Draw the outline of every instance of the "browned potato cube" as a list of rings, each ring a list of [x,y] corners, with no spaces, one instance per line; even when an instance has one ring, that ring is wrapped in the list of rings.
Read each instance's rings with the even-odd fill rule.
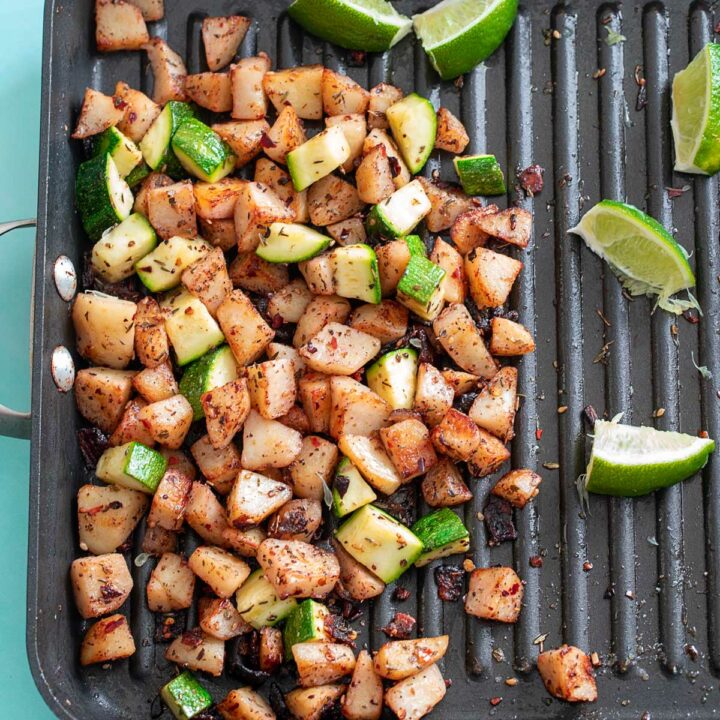
[[[335,289],[333,270],[330,253],[324,253],[309,260],[299,263],[298,267],[310,291],[315,295],[323,295],[327,296],[334,295]]]
[[[294,222],[306,223],[310,220],[307,208],[307,191],[295,191],[289,174],[273,161],[267,158],[260,158],[256,161],[255,168],[254,181],[266,185],[294,212]]]
[[[366,386],[351,378],[337,376],[330,380],[331,403],[330,422],[328,432],[332,437],[337,438],[342,434],[364,435],[368,436],[387,425],[391,409],[386,401]]]
[[[161,111],[159,106],[143,93],[133,88],[121,81],[116,84],[114,98],[114,105],[123,110],[124,116],[117,122],[117,128],[133,142],[138,144]]]
[[[78,558],[72,562],[70,573],[71,583],[77,607],[81,616],[86,619],[111,613],[119,609],[124,603],[133,587],[133,581],[125,560],[122,555],[114,553],[95,556]]]
[[[346,173],[352,172],[355,166],[357,159],[361,156],[365,139],[367,135],[367,126],[365,115],[361,113],[356,113],[325,117],[325,124],[327,128],[335,126],[340,126],[347,141],[350,150],[350,154],[348,158],[341,167],[342,171]]]
[[[300,685],[304,687],[317,687],[335,681],[351,673],[355,666],[355,657],[351,648],[344,644],[324,642],[300,642],[292,645],[292,654],[297,668]]]
[[[304,345],[298,349],[310,369],[328,374],[343,375],[351,375],[361,369],[379,352],[381,345],[380,341],[375,337],[342,324],[335,322],[331,322],[326,325]]]
[[[246,470],[241,470],[227,499],[227,510],[230,523],[237,528],[243,528],[260,524],[266,518],[280,508],[292,498],[292,491],[288,485],[260,474]]]
[[[280,290],[289,283],[289,274],[287,266],[280,264],[267,262],[261,258],[253,251],[241,253],[233,260],[229,268],[229,275],[232,286],[248,291],[263,294],[273,293]]]
[[[362,217],[352,217],[347,219],[327,226],[326,229],[328,234],[340,245],[344,246],[358,244],[367,242],[367,236]]]
[[[344,323],[350,314],[351,306],[348,300],[334,295],[314,297],[306,306],[297,322],[297,327],[293,339],[293,345],[297,348],[306,344],[311,338],[317,334],[330,322]]]
[[[447,691],[447,687],[438,667],[434,664],[417,674],[407,678],[398,683],[385,692],[385,703],[396,715],[401,720],[419,720],[429,714],[433,709],[444,697]]]
[[[267,350],[267,355],[270,360],[281,360],[291,362],[294,376],[296,378],[303,374],[307,366],[295,348],[281,343],[269,343]],[[281,417],[293,412],[293,407],[296,407],[299,412],[305,413],[293,403]]]
[[[166,187],[174,184],[173,179],[166,175],[158,172],[152,172],[143,180],[141,185],[135,196],[133,208],[133,212],[138,212],[148,218],[148,207],[147,203],[149,191],[158,187]],[[158,115],[161,109],[158,106]]]
[[[326,685],[321,687],[305,688],[296,688],[285,695],[285,702],[293,717],[300,718],[304,720],[320,720],[323,714],[335,705],[336,701],[345,691],[345,685]]]
[[[102,52],[107,52],[123,50],[140,50],[150,39],[145,21],[139,8],[129,2],[113,0],[96,0],[95,4],[96,44],[97,49]]]
[[[508,256],[478,246],[468,253],[465,259],[464,270],[467,277],[470,293],[479,308],[499,307],[507,301],[513,285],[523,266],[523,263]]]
[[[330,376],[310,372],[300,378],[298,382],[298,394],[310,424],[311,432],[327,433],[329,428],[332,404],[330,385]]]
[[[222,674],[224,662],[225,647],[224,642],[205,633],[199,627],[183,634],[172,642],[166,651],[165,657],[168,661],[192,670],[206,672],[213,676],[218,677]]]
[[[237,243],[235,231],[234,219],[211,220],[207,220],[203,218],[198,218],[200,229],[200,236],[213,246],[218,247],[225,252],[227,252],[235,247]]]
[[[141,10],[143,17],[147,21],[156,21],[162,19],[164,15],[164,0],[131,0],[132,3]]]
[[[197,227],[193,183],[189,180],[184,180],[165,187],[160,187],[150,190],[148,194],[148,219],[162,239],[168,239],[175,236],[193,238],[197,237]]]
[[[294,211],[286,206],[285,202],[278,197],[270,188],[260,183],[247,181],[238,196],[235,207],[235,226],[238,243],[238,251],[243,252],[248,252],[256,250],[268,226],[274,222],[291,222],[294,218]]]
[[[299,432],[304,435],[311,431],[310,422],[303,408],[298,405],[294,405],[286,414],[278,418],[278,421],[287,426]]]
[[[515,507],[522,508],[539,493],[539,486],[542,481],[541,476],[531,470],[526,468],[512,470],[503,476],[492,489],[492,493],[506,500]]]
[[[382,440],[376,433],[368,437],[364,436],[343,434],[338,438],[338,447],[350,460],[357,468],[368,483],[385,495],[389,495],[397,491],[403,481],[385,450]]]
[[[306,135],[302,121],[292,105],[285,105],[279,113],[275,122],[262,140],[262,147],[266,155],[272,160],[279,163],[286,164],[288,154],[306,141]]]
[[[275,333],[267,324],[248,297],[240,290],[236,289],[227,295],[217,310],[217,320],[238,364],[244,366],[254,362],[264,351],[273,338]]]
[[[274,419],[286,414],[295,403],[297,390],[295,376],[295,365],[292,360],[280,358],[249,366],[247,370],[247,383],[252,404],[264,418]]]
[[[208,437],[212,446],[217,449],[227,447],[242,427],[251,409],[251,403],[247,380],[242,377],[202,394],[201,402],[205,416]]]
[[[234,177],[226,177],[214,183],[197,181],[193,186],[195,199],[196,213],[198,217],[210,220],[228,219],[233,218],[235,205],[238,197],[244,186],[245,181]]]
[[[448,648],[449,638],[446,634],[435,637],[428,637],[415,639],[390,641],[381,646],[374,658],[374,667],[377,674],[381,677],[391,680],[402,680],[417,674],[443,658]]]
[[[158,556],[164,553],[174,553],[177,549],[177,542],[178,538],[177,534],[166,530],[160,526],[150,527],[148,526],[145,531],[141,547],[142,552]]]
[[[164,553],[151,573],[146,590],[149,609],[154,612],[171,612],[191,607],[195,585],[195,577],[186,560],[183,556],[172,553]]]
[[[264,52],[260,52],[258,56],[244,58],[230,66],[233,103],[231,115],[233,119],[242,120],[257,120],[265,117],[267,113],[267,100],[263,86],[264,76],[269,72],[271,65],[270,59]]]
[[[449,458],[441,458],[437,464],[428,471],[421,484],[421,489],[425,502],[431,507],[453,507],[469,501],[473,496],[463,479],[458,467]]]
[[[278,421],[266,419],[252,409],[243,427],[243,443],[241,461],[244,468],[251,470],[262,470],[268,467],[273,468],[288,467],[301,452],[302,442],[302,437],[299,432],[282,424]]]
[[[336,446],[331,442],[323,438],[311,435],[303,438],[301,451],[289,468],[289,472],[293,487],[293,492],[297,497],[312,500],[321,501],[324,497],[323,483],[329,486],[338,460],[338,451]]]
[[[366,203],[376,204],[387,198],[396,190],[391,165],[384,145],[378,144],[370,149],[364,156],[357,167],[356,174],[357,189],[360,200]]]
[[[497,356],[513,356],[522,355],[534,352],[535,348],[535,342],[528,330],[521,324],[502,317],[494,317],[491,322],[491,330],[492,334],[489,347],[491,353]]]
[[[444,379],[453,389],[456,398],[466,393],[476,389],[480,381],[479,377],[470,373],[449,368],[445,368],[441,372]]]
[[[253,160],[261,152],[263,138],[271,128],[265,119],[253,120],[236,121],[212,124],[212,128],[230,147],[236,157],[235,164],[236,169],[243,167]],[[210,237],[205,237],[210,241]],[[203,224],[201,216],[201,225]]]
[[[168,467],[153,496],[151,508],[148,517],[148,524],[151,528],[157,525],[169,531],[176,532],[182,530],[185,509],[187,505],[192,485],[192,479],[174,467]]]
[[[310,543],[322,522],[322,508],[319,500],[303,499],[294,499],[284,504],[272,517],[268,525],[268,536],[278,539],[289,540],[298,540]]]
[[[193,482],[193,484],[185,511],[185,519],[188,524],[206,543],[221,546],[226,545],[223,533],[228,526],[225,510],[209,486],[199,482]]]
[[[167,460],[168,466],[179,472],[181,472],[194,481],[197,476],[197,471],[193,463],[188,456],[181,450],[176,449],[160,448],[159,451]]]
[[[215,112],[229,112],[233,106],[231,78],[228,73],[205,72],[187,76],[185,84],[185,91],[189,99],[194,101],[200,106]]]
[[[437,112],[437,132],[435,142],[435,148],[445,150],[455,154],[459,154],[463,152],[469,143],[469,136],[464,126],[458,118],[445,107],[440,107]]]
[[[401,339],[407,332],[409,314],[407,309],[393,300],[384,300],[379,304],[367,303],[358,307],[352,312],[348,324],[353,328],[377,337],[383,345]]]
[[[251,24],[251,20],[247,17],[237,16],[204,17],[202,24],[202,36],[207,64],[210,70],[214,72],[226,66],[233,60],[246,33]]]
[[[503,443],[492,435],[484,430],[478,428],[480,435],[480,441],[476,449],[472,455],[468,460],[468,468],[473,476],[478,477],[483,477],[493,473],[501,467],[510,457],[510,453]]]
[[[293,280],[273,294],[268,301],[267,315],[279,324],[290,323],[297,323],[313,297],[302,278]]]
[[[183,101],[187,99],[184,89],[187,70],[181,56],[169,47],[165,41],[158,37],[152,37],[149,42],[144,45],[152,71],[154,80],[153,85],[153,101],[159,105],[164,105],[171,100]]]
[[[303,119],[318,120],[322,118],[322,88],[323,66],[317,64],[308,66],[301,66],[267,73],[263,79],[263,85],[265,91],[278,112],[288,105],[293,107],[299,117]]]
[[[214,448],[211,443],[209,437],[205,435],[193,444],[190,449],[194,459],[206,480],[219,492],[224,495],[229,492],[236,477],[241,468],[240,453],[235,445],[230,444],[222,448]]]
[[[438,237],[430,254],[429,259],[447,272],[442,281],[442,286],[444,298],[448,303],[464,303],[466,294],[466,283],[463,265],[463,258],[453,247]]]
[[[146,297],[137,303],[134,319],[135,331],[134,341],[137,358],[146,368],[156,368],[167,362],[169,358],[169,342],[165,327],[165,315],[154,298]]]
[[[227,641],[241,634],[252,631],[252,629],[242,618],[234,605],[230,600],[222,598],[201,597],[198,602],[199,625],[204,632],[220,640]]]
[[[327,115],[335,116],[353,113],[365,113],[369,103],[370,93],[350,78],[324,67],[321,86],[323,111]]]
[[[262,528],[256,527],[241,529],[228,526],[223,530],[222,535],[224,545],[235,553],[245,557],[256,557],[258,549],[260,545],[267,537],[265,532]]]
[[[219,306],[227,294],[232,291],[232,284],[229,277],[223,251],[216,247],[211,250],[185,269],[181,276],[182,283],[190,293],[199,298],[214,318]]]
[[[479,427],[488,431],[506,443],[514,436],[513,425],[516,411],[517,393],[517,369],[509,366],[501,368],[497,374],[480,390],[469,411],[469,416]]]
[[[450,408],[441,421],[432,431],[432,442],[438,451],[455,460],[467,461],[473,454],[478,446],[481,437],[479,429],[469,417],[453,408]]]
[[[376,576],[372,572],[350,555],[336,539],[332,537],[331,542],[340,566],[340,577],[338,584],[358,603],[381,595],[385,588],[385,583]]]
[[[423,474],[438,461],[428,430],[421,421],[413,419],[408,419],[385,428],[380,429],[380,436],[384,446],[403,483]]]
[[[394,294],[398,284],[410,260],[410,252],[407,243],[402,238],[385,243],[376,247],[376,254],[383,298]]]
[[[126,658],[134,654],[135,650],[135,644],[126,619],[123,615],[116,614],[98,621],[89,627],[82,642],[80,652],[80,663],[83,667],[96,663],[103,663]]]
[[[150,404],[140,410],[139,415],[140,421],[146,425],[155,441],[164,446],[173,449],[180,448],[192,424],[193,412],[191,405],[183,395],[175,395],[173,397]]]
[[[96,367],[78,370],[74,385],[74,394],[78,409],[81,415],[92,424],[98,427],[105,433],[111,433],[117,426],[121,419],[132,392],[132,380],[135,372]]]
[[[464,255],[468,253],[473,249],[479,246],[484,246],[490,236],[480,227],[480,219],[488,215],[496,213],[499,211],[497,206],[492,204],[484,207],[474,207],[456,217],[450,231],[450,236],[452,241],[460,253]]]
[[[218,597],[225,598],[231,597],[250,574],[250,569],[247,563],[228,552],[218,547],[200,546],[193,552],[188,561],[188,565],[195,575],[205,582]]]
[[[259,667],[263,672],[274,673],[282,664],[284,657],[284,650],[283,635],[280,629],[272,627],[263,627],[260,631],[259,662]]]
[[[597,689],[591,661],[588,655],[578,648],[564,644],[559,648],[540,653],[537,660],[538,670],[548,692],[560,699],[569,702],[593,702],[597,700]]]
[[[369,152],[371,148],[379,144],[384,146],[393,171],[393,179],[396,190],[408,183],[412,177],[394,141],[385,130],[376,128],[370,131],[365,140],[363,147],[363,154]]]
[[[465,612],[479,618],[509,623],[513,623],[517,621],[522,606],[523,588],[521,580],[512,568],[506,567],[476,568],[470,575],[468,591],[465,602]]]
[[[154,368],[146,368],[135,375],[133,379],[133,385],[135,389],[142,398],[149,403],[158,402],[156,401],[167,399],[178,393],[178,385],[169,362],[166,362]]]
[[[525,249],[529,243],[532,230],[532,214],[526,210],[519,208],[509,208],[495,213],[488,213],[478,216],[476,221],[480,230],[489,236]]]
[[[390,127],[386,118],[385,113],[390,106],[404,97],[404,93],[401,89],[386,83],[380,83],[369,90],[368,122],[369,128],[377,128],[384,129]]]
[[[439,370],[429,363],[420,363],[416,379],[416,387],[413,410],[421,414],[428,425],[432,427],[440,423],[452,406],[454,395],[452,387],[448,384]]]
[[[474,207],[474,202],[460,188],[451,184],[420,177],[417,178],[421,184],[431,204],[431,212],[423,218],[429,232],[438,232],[450,228],[459,216]]]
[[[362,650],[358,655],[350,684],[347,689],[342,708],[343,717],[347,720],[379,720],[382,712],[384,690],[382,681],[375,672],[372,658],[367,650]]]
[[[248,687],[231,690],[222,702],[217,705],[217,709],[224,720],[275,720],[276,716],[270,705],[260,694]]]
[[[311,224],[321,227],[344,220],[360,212],[364,206],[364,202],[360,198],[356,189],[352,184],[332,174],[324,177],[312,184],[307,191],[307,202]]]

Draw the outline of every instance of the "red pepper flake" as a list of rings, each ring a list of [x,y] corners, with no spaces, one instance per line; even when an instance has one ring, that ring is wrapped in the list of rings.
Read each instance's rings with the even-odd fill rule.
[[[201,645],[203,640],[203,634],[201,628],[197,628],[183,633],[181,637],[181,643],[189,647],[195,648]]]
[[[517,177],[520,185],[528,197],[533,197],[542,192],[544,185],[544,168],[537,164],[533,164],[520,172]]]
[[[400,586],[396,586],[392,596],[392,599],[397,602],[405,601],[410,598],[411,594],[407,588]]]
[[[311,439],[311,443],[315,448],[319,448],[320,446],[320,439],[312,435]]]
[[[109,634],[121,626],[125,623],[125,619],[126,618],[122,617],[105,623],[103,627],[103,631],[105,634]]]
[[[541,568],[543,565],[543,558],[539,555],[534,555],[529,558],[529,563],[530,567],[535,568]]]
[[[121,97],[115,96],[113,98],[113,103],[115,108],[120,109],[125,109],[127,106],[127,102],[122,99]]]
[[[338,347],[338,343],[337,339],[334,335],[330,341],[330,345],[331,349],[336,350]]]
[[[490,704],[494,707],[500,704],[501,703],[503,698],[498,696],[499,697],[494,697],[490,699]]]
[[[79,512],[83,514],[86,514],[92,517],[102,511],[104,507],[103,505],[100,505],[86,510],[80,509]]]
[[[271,326],[273,329],[277,329],[281,327],[284,323],[282,316],[278,314],[272,316],[271,321]]]
[[[397,612],[391,621],[385,626],[380,629],[389,637],[397,639],[409,639],[417,623],[416,619],[405,613]]]
[[[535,436],[536,434],[536,440],[539,441],[542,439],[543,433],[543,429],[541,428],[537,428],[536,431]]]
[[[260,145],[264,148],[271,149],[276,147],[276,143],[266,134],[268,133],[263,132],[260,141]]]
[[[180,463],[180,459],[176,456],[173,455],[168,458],[168,466],[172,466],[176,465]]]

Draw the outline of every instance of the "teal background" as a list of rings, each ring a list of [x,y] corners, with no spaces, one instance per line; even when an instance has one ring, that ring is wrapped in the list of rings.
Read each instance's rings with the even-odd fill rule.
[[[37,200],[43,0],[24,0],[19,4],[10,0],[0,0],[0,46],[2,50],[2,69],[0,76],[0,165],[4,170],[0,175],[0,221],[35,217]],[[3,698],[2,716],[46,720],[54,717],[36,689],[30,673],[25,647],[25,626],[29,457],[29,442],[0,438],[0,545],[3,549],[3,578],[0,600],[0,684]],[[15,231],[0,238],[0,326],[4,340],[0,355],[0,403],[23,411],[30,407],[29,330],[34,231],[30,229]]]

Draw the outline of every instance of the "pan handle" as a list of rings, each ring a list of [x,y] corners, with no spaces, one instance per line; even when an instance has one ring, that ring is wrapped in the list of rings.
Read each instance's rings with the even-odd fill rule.
[[[0,436],[22,439],[30,439],[31,433],[31,416],[30,411],[26,413],[15,411],[1,404],[0,405]],[[20,228],[36,226],[36,219],[27,219],[25,220],[13,221],[0,224],[0,236],[10,231]]]

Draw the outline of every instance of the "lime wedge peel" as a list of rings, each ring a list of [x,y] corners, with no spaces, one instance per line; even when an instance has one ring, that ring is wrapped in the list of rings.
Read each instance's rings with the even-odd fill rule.
[[[635,207],[621,202],[603,200],[586,213],[578,225],[568,231],[581,236],[589,248],[608,263],[630,295],[657,295],[656,305],[667,311],[678,314],[690,308],[700,309],[696,299],[689,292],[689,288],[695,287],[695,277],[689,264],[686,252],[660,223]],[[688,290],[689,299],[685,300],[670,297],[681,290]]]
[[[594,493],[630,497],[643,495],[677,483],[690,477],[702,468],[715,448],[713,440],[670,431],[657,430],[651,427],[639,427],[622,424],[618,422],[597,420],[595,424],[593,446],[585,477],[585,491]]]

